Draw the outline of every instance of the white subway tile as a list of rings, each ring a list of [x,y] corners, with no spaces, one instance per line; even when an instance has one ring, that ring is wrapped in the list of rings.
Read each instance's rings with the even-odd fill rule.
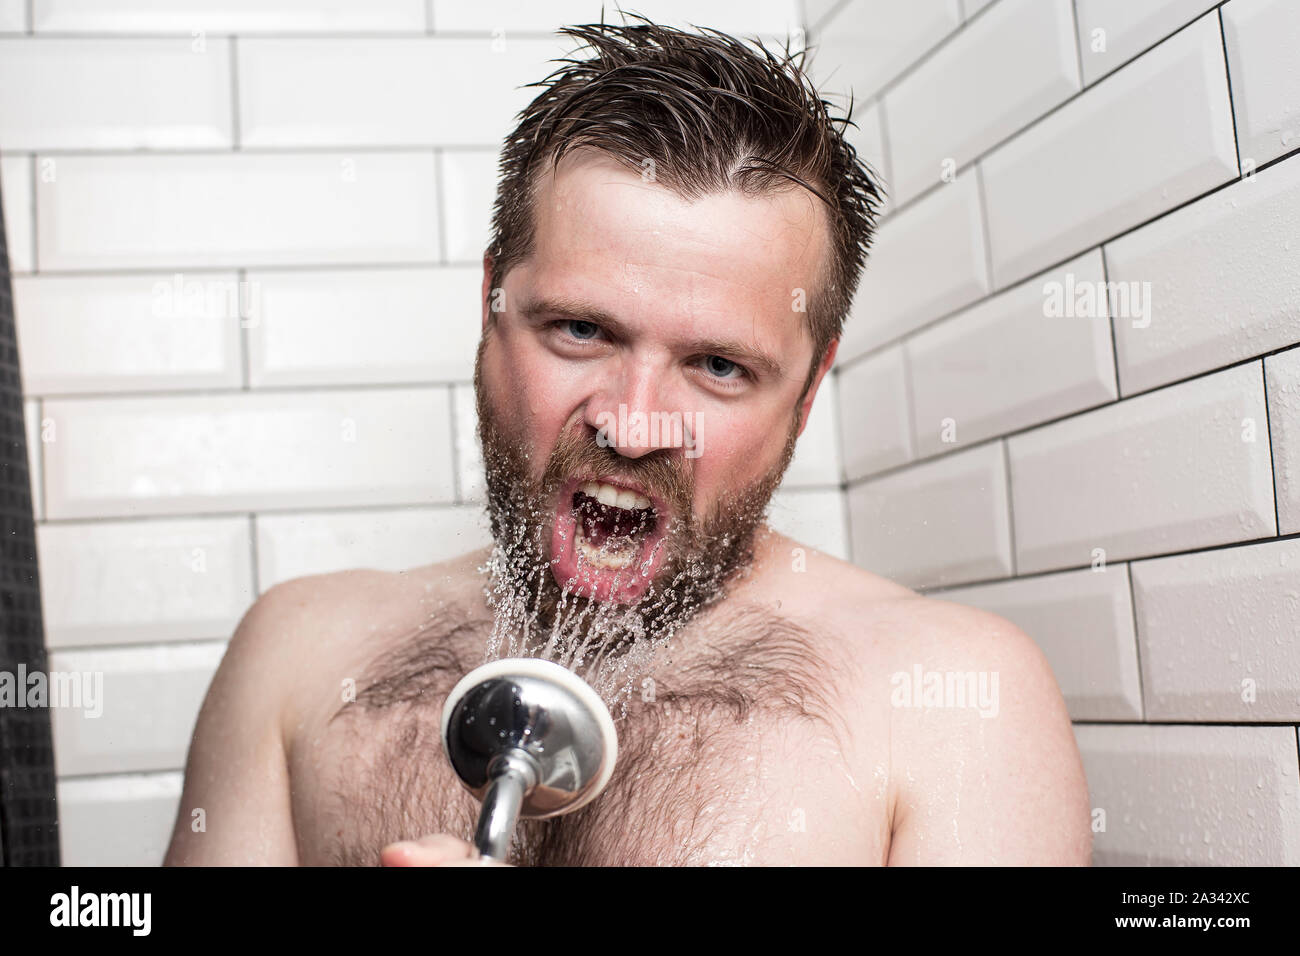
[[[22,33],[27,31],[27,0],[0,0],[0,33]]]
[[[49,400],[44,405],[57,437],[45,445],[47,512],[51,518],[66,518],[396,504],[425,504],[452,500],[451,430],[446,388],[426,388],[264,393],[237,392],[189,397]]]
[[[858,157],[867,163],[877,175],[874,179],[877,184],[890,191],[890,173],[884,138],[884,117],[878,104],[874,103],[865,107],[855,100],[852,121],[856,125],[841,127],[846,141],[853,146]],[[883,201],[880,210],[882,214],[889,201]],[[842,110],[847,108],[847,104],[837,104]]]
[[[64,866],[124,866],[155,867],[160,865],[168,846],[182,790],[183,776],[179,771],[164,773],[64,779],[57,783],[61,861]]]
[[[198,644],[76,651],[54,651],[49,656],[50,671],[78,675],[83,689],[79,707],[51,707],[56,773],[60,776],[136,772],[181,769],[203,697],[225,650],[225,641]],[[103,696],[87,699],[84,689],[97,685]]]
[[[905,341],[915,412],[915,446],[921,455],[932,455],[1113,400],[1116,392],[1110,321],[1108,317],[1101,254],[1096,249],[1050,273],[1043,274],[922,331]],[[1075,290],[1090,288],[1097,308],[1089,314],[1072,314],[1081,303]],[[1066,314],[1046,314],[1057,300]]]
[[[279,582],[302,576],[362,567],[391,571],[401,571],[456,557],[492,543],[483,509],[473,506],[456,506],[436,509],[424,508],[257,516],[259,588],[263,592]]]
[[[913,458],[904,353],[901,346],[886,349],[840,371],[837,379],[840,420],[840,438],[846,478],[851,481],[906,462]]]
[[[34,519],[38,521],[44,518],[43,489],[43,482],[41,462],[40,409],[39,403],[35,401],[24,401],[25,433],[31,490],[32,504]]]
[[[1108,238],[1238,175],[1238,168],[1218,16],[1211,13],[1105,83],[1087,91],[982,160],[995,283],[999,288]]]
[[[1273,464],[1276,487],[1279,534],[1300,533],[1300,349],[1292,349],[1265,359]]]
[[[32,183],[33,169],[33,158],[28,156],[7,156],[0,156],[0,196],[2,200],[9,266],[12,273],[28,273],[34,271],[34,207]]]
[[[1300,598],[1300,539],[1259,544],[1133,563],[1132,572],[1148,719],[1198,721],[1275,721],[1300,719],[1300,645],[1295,640]]]
[[[44,158],[37,193],[39,257],[44,270],[353,264],[393,262],[438,262],[436,190],[431,156],[425,153],[309,153],[297,154],[105,155]]]
[[[769,509],[768,522],[773,529],[790,537],[800,543],[843,560],[848,559],[847,531],[844,507],[844,493],[838,489],[824,490],[794,490],[780,489],[774,495]],[[798,557],[792,554],[791,561]]]
[[[412,269],[353,269],[333,271],[250,272],[247,277],[252,307],[248,313],[249,378],[254,387],[470,380],[481,323],[481,267],[430,268]]]
[[[453,390],[453,400],[455,427],[454,443],[457,466],[458,500],[471,502],[484,501],[486,496],[484,469],[480,445],[477,434],[477,419],[474,391],[472,385],[457,385]]]
[[[25,392],[31,394],[125,391],[186,388],[237,387],[241,383],[237,275],[233,273],[72,277],[36,276],[16,278],[13,283],[16,319]]]
[[[841,356],[846,360],[899,337],[932,320],[977,299],[989,291],[982,218],[975,174],[969,171],[895,215],[883,224],[876,238],[846,324]]]
[[[159,149],[222,148],[232,144],[230,46],[227,40],[209,39],[197,51],[188,37],[172,39],[137,39],[25,37],[0,39],[0,89],[26,91],[25,95],[0,96],[0,150],[119,149],[128,150]]]
[[[489,36],[474,38],[415,38],[351,39],[313,38],[241,40],[238,47],[240,141],[245,147],[498,145],[514,125],[513,119],[538,93],[525,85],[542,79],[556,67],[548,61],[565,53],[557,40],[508,38],[499,51]],[[421,91],[418,109],[399,91]],[[464,94],[467,76],[473,78],[473,95]]]
[[[301,32],[358,32],[423,31],[426,27],[425,0],[335,0],[326,4],[315,0],[34,0],[35,30],[101,33],[178,33],[190,36],[193,31],[212,33]]]
[[[893,176],[893,202],[900,204],[942,181],[946,169],[954,171],[1043,114],[1079,89],[1078,66],[1071,0],[1003,0],[988,13],[952,39],[885,95]]]
[[[497,152],[481,150],[451,150],[441,152],[441,179],[443,186],[444,236],[447,262],[481,264],[491,237],[491,219],[497,187]]]
[[[853,562],[862,567],[915,589],[1009,576],[1012,572],[1005,471],[1002,444],[995,442],[910,467],[850,488],[848,494]]]
[[[1114,404],[1008,439],[1018,568],[1023,572],[1092,565],[1098,548],[1108,562],[1251,539],[1276,533],[1261,364],[1251,363]]]
[[[798,439],[793,457],[784,477],[782,487],[787,489],[800,486],[837,485],[840,481],[840,446],[837,427],[838,411],[836,407],[833,383],[829,375],[824,377],[816,396],[803,433]]]
[[[1248,159],[1256,166],[1300,147],[1300,66],[1294,53],[1300,46],[1300,7],[1291,0],[1234,0],[1221,8],[1241,157],[1244,168]]]
[[[1300,865],[1300,780],[1297,771],[1296,730],[1292,727],[1081,725],[1074,728],[1088,783],[1092,808],[1105,811],[1104,827],[1093,834],[1093,864],[1119,866],[1183,866]]]
[[[1300,341],[1300,277],[1293,265],[1300,246],[1300,161],[1290,160],[1234,184],[1106,245],[1109,278],[1134,290],[1149,282],[1150,315],[1114,321],[1121,387],[1127,395]]]
[[[1217,0],[1144,0],[1136,3],[1131,0],[1076,0],[1079,46],[1085,82],[1090,84],[1198,17],[1216,5]]]
[[[981,608],[1009,619],[1033,639],[1049,662],[1073,720],[1142,720],[1142,696],[1132,607],[1126,565],[1118,564],[1092,569],[1031,577],[941,592],[936,597]]]
[[[852,0],[832,17],[812,39],[818,50],[809,58],[814,80],[823,91],[848,93],[851,88],[856,99],[867,100],[960,25],[962,17],[958,0],[910,0],[905,4],[892,0]]]
[[[248,517],[42,524],[37,530],[46,639],[51,648],[120,644],[156,643],[228,637],[254,598]]]
[[[846,0],[804,0],[803,6],[804,14],[804,25],[806,29],[812,30],[820,27],[827,18],[837,9],[845,5]]]
[[[460,0],[433,0],[433,18],[435,31],[488,31],[504,28],[507,38],[511,31],[550,32],[565,24],[600,22],[602,6],[600,0],[549,0],[544,4],[529,0],[482,0],[468,4]],[[793,32],[800,27],[799,4],[794,0],[714,0],[704,5],[688,0],[640,0],[631,10],[645,15],[655,22],[686,29],[690,22],[732,33],[780,34]],[[619,13],[607,5],[604,14],[607,23],[622,24]]]

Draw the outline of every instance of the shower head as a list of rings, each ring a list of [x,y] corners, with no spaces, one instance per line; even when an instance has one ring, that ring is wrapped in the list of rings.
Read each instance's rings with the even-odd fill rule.
[[[547,818],[571,812],[593,800],[610,780],[617,755],[617,736],[608,708],[592,688],[576,674],[553,662],[527,658],[510,658],[483,664],[460,680],[447,697],[442,714],[441,737],[447,757],[464,785],[483,803],[474,842],[482,857],[504,861],[518,817]]]

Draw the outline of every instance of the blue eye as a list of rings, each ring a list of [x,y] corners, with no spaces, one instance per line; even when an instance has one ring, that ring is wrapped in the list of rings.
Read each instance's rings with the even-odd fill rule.
[[[596,337],[600,332],[599,326],[591,322],[580,320],[570,320],[566,323],[569,334],[578,339],[588,340]]]
[[[708,356],[705,360],[705,366],[710,373],[719,378],[728,378],[735,377],[730,373],[737,372],[743,372],[740,366],[733,362],[720,356]]]

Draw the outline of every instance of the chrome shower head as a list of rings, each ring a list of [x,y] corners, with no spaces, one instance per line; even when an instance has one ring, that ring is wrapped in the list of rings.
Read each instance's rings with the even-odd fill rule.
[[[445,751],[463,784],[483,803],[474,842],[481,856],[504,861],[518,817],[545,818],[571,812],[593,800],[610,780],[617,755],[617,735],[608,708],[592,688],[576,674],[557,664],[539,659],[513,658],[485,663],[462,678],[447,697],[442,716],[441,735]]]

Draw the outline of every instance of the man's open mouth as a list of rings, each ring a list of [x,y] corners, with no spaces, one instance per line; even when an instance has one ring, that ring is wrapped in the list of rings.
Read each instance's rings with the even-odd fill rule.
[[[598,568],[626,569],[635,561],[643,539],[654,531],[657,524],[657,514],[650,499],[637,492],[598,482],[586,482],[573,494],[572,502],[576,519],[578,547],[589,563]]]
[[[664,536],[666,520],[650,497],[634,489],[594,479],[571,480],[561,492],[557,503],[556,526],[552,544],[552,565],[556,579],[563,586],[570,586],[575,593],[601,600],[631,601],[643,594],[662,560],[660,544]]]

